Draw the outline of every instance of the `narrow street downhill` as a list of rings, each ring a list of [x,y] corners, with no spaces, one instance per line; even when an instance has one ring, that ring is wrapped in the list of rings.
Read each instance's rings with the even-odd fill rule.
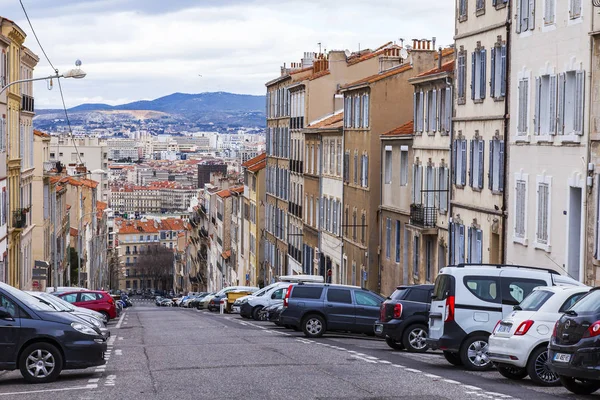
[[[277,327],[271,323],[243,320],[237,315],[224,315],[191,309],[155,307],[152,300],[137,300],[134,306],[124,313],[121,320],[110,323],[112,335],[109,344],[109,359],[106,366],[82,371],[65,371],[55,383],[25,386],[18,371],[0,373],[0,398],[21,399],[83,399],[87,400],[126,399],[301,399],[534,399],[583,398],[570,394],[563,388],[540,388],[530,383],[528,379],[516,383],[508,381],[495,372],[475,373],[452,367],[437,353],[413,354],[393,351],[381,340],[359,335],[354,336],[331,334],[316,340],[307,340],[301,333]]]

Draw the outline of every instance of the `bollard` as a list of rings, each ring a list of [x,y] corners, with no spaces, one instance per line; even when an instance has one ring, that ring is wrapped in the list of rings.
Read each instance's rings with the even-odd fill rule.
[[[225,301],[226,300],[222,299],[220,301],[220,314],[224,314],[225,305]]]

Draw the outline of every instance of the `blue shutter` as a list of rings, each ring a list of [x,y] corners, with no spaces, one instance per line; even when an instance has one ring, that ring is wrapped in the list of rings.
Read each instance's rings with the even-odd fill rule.
[[[496,84],[495,79],[496,70],[495,66],[496,62],[495,63],[496,57],[496,52],[498,48],[499,47],[493,47],[491,50],[491,68],[490,89],[490,97],[494,98],[496,97],[495,92],[495,88]],[[495,0],[493,5],[495,6]]]
[[[475,98],[475,83],[476,85],[475,79],[476,73],[475,75],[476,67],[476,54],[474,51],[472,54],[472,60],[471,79],[471,99],[474,100]]]
[[[504,167],[504,140],[500,140],[499,143],[500,148],[499,151],[500,155],[499,156],[499,161],[500,165],[499,172],[499,182],[498,186],[500,192],[503,192],[504,186],[504,178],[505,174]]]
[[[501,96],[505,96],[506,94],[506,75],[507,77],[506,68],[506,45],[502,45],[500,49],[501,49],[501,69],[502,67],[501,74]]]
[[[452,144],[452,170],[451,174],[453,183],[456,184],[456,178],[457,158],[457,141],[455,140]]]
[[[480,53],[480,58],[481,56],[480,63],[481,70],[480,81],[480,98],[483,99],[486,97],[486,76],[487,60],[486,51],[484,48]]]
[[[467,167],[467,141],[468,140],[464,139],[460,141],[461,145],[462,170],[461,185],[466,185]]]
[[[470,144],[470,157],[469,164],[470,162],[469,177],[469,186],[473,187],[474,164],[474,149],[475,141],[471,139]]]
[[[479,171],[479,177],[478,188],[483,189],[484,185],[484,161],[485,145],[485,141],[480,139],[478,142],[479,148],[478,147],[479,157],[479,167],[478,165]]]

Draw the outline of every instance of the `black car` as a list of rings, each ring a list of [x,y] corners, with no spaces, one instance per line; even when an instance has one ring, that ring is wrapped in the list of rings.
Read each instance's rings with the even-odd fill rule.
[[[284,302],[284,309],[280,316],[280,323],[284,326],[289,326],[303,330],[305,336],[313,338],[320,337],[327,331],[346,331],[356,333],[364,333],[373,335],[373,326],[379,315],[380,305],[385,300],[382,296],[362,288],[354,286],[323,284],[296,284],[289,287]]]
[[[379,319],[375,324],[375,331],[376,335],[385,339],[387,344],[392,348],[396,350],[400,350],[405,349],[411,352],[423,352],[427,351],[429,347],[426,343],[428,328],[428,320],[431,295],[433,291],[433,285],[416,285],[412,286],[399,286],[394,292],[381,306]]]
[[[13,370],[18,368],[25,380],[35,383],[44,383],[54,381],[63,369],[82,369],[105,364],[104,354],[107,349],[106,339],[97,328],[68,312],[58,311],[27,294],[4,283],[0,283],[0,347],[0,370]]]
[[[557,321],[548,349],[549,366],[559,377],[561,384],[570,391],[576,394],[590,394],[600,389],[600,286],[593,289],[576,303]]]

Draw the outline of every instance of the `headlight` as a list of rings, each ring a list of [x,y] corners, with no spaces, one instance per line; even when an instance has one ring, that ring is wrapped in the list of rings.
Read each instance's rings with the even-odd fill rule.
[[[89,326],[79,323],[74,322],[71,325],[72,328],[81,333],[88,335],[93,335],[95,336],[99,335],[96,331]]]
[[[89,317],[88,319],[85,319],[93,325],[99,328],[103,327],[102,326],[99,320],[93,317]]]

